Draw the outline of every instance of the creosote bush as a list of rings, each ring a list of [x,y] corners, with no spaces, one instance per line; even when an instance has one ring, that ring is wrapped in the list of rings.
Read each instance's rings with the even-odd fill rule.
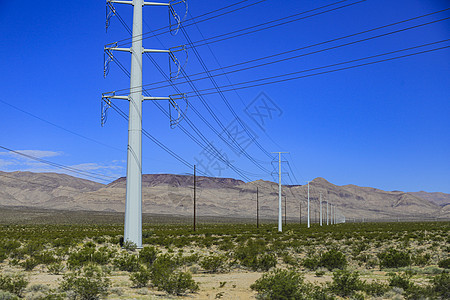
[[[68,291],[72,292],[76,299],[87,300],[93,300],[98,299],[102,296],[106,296],[108,289],[110,285],[110,281],[101,269],[101,268],[95,265],[86,265],[81,269],[64,275],[63,280],[60,285],[60,289],[63,291]]]
[[[200,266],[206,271],[210,273],[215,273],[226,270],[225,269],[226,257],[222,255],[211,255],[203,258],[200,262]]]
[[[359,278],[358,272],[353,272],[346,270],[339,270],[333,273],[333,280],[330,286],[330,290],[336,295],[344,297],[348,297],[354,294],[355,292],[363,289],[363,282]]]
[[[390,248],[386,250],[382,252],[381,252],[377,255],[380,261],[380,267],[385,268],[392,268],[405,267],[411,265],[411,258],[410,253],[401,251],[393,248]]]
[[[12,293],[18,296],[21,296],[24,290],[28,284],[29,282],[25,277],[23,274],[6,275],[0,274],[0,290],[1,290]]]

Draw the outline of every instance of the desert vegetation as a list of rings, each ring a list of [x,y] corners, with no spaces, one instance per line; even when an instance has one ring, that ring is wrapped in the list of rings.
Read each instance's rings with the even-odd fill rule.
[[[212,299],[226,298],[287,299],[450,299],[449,250],[449,222],[424,222],[420,223],[382,223],[342,224],[320,227],[315,224],[309,229],[297,224],[288,224],[282,233],[278,233],[275,224],[263,224],[258,228],[251,224],[201,224],[195,233],[190,226],[181,224],[173,225],[145,224],[143,232],[143,249],[136,249],[135,245],[123,242],[123,228],[121,224],[83,225],[24,225],[10,224],[0,225],[0,299],[98,299],[105,298],[116,299],[189,298]]]

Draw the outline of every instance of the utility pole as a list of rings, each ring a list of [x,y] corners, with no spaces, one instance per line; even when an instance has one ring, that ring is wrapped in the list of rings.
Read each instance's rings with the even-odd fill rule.
[[[103,94],[102,99],[120,99],[129,101],[128,145],[127,150],[127,170],[125,211],[124,234],[124,241],[133,242],[138,248],[142,248],[142,102],[145,100],[170,100],[170,97],[143,97],[142,92],[142,53],[170,53],[170,50],[164,50],[144,49],[142,46],[142,26],[143,20],[142,11],[144,6],[164,6],[169,7],[170,3],[143,2],[145,0],[132,0],[128,1],[116,0],[107,0],[107,6],[113,3],[128,4],[133,5],[132,48],[105,47],[105,51],[112,54],[112,51],[121,51],[131,53],[130,92],[128,96],[117,96],[113,93],[108,95]]]
[[[257,228],[259,228],[259,191],[257,186],[256,197],[256,209],[257,215],[256,213],[257,217]]]
[[[281,190],[281,154],[286,153],[290,153],[288,152],[271,152],[274,153],[278,153],[279,158],[278,163],[279,161],[279,199],[278,220],[278,231],[281,232],[282,232],[282,209]]]
[[[301,206],[301,202],[299,202],[299,223],[301,226],[302,222],[302,217]]]
[[[194,194],[193,201],[194,199],[193,212],[193,230],[196,231],[196,165],[194,165],[194,178],[193,176],[194,182],[193,181],[194,189]]]
[[[284,198],[285,202],[284,200],[285,204],[284,202],[285,206],[284,204],[285,207],[284,208],[285,213],[284,216],[284,224],[287,225],[287,204],[286,195]]]
[[[310,196],[309,183],[310,181],[307,182],[308,184],[307,201],[308,201],[307,204],[307,228],[310,228]]]
[[[320,217],[319,215],[320,221],[320,226],[322,226],[322,194],[321,191],[319,197],[320,209],[320,214],[319,212]]]

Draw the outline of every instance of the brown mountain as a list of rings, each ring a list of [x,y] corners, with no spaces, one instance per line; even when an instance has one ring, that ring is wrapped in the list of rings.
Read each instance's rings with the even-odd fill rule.
[[[124,212],[126,178],[120,178],[106,185],[62,174],[46,173],[14,172],[10,173],[0,172],[0,206],[20,206],[55,209],[106,211]],[[326,201],[334,204],[347,219],[380,219],[445,217],[449,217],[449,209],[438,205],[428,200],[410,193],[395,191],[389,192],[373,188],[352,185],[338,186],[331,183],[322,178],[317,178],[310,183],[310,209],[312,220],[318,219],[319,200],[322,196],[324,215],[326,211]],[[273,182],[260,180],[246,183],[242,181],[229,178],[218,178],[197,176],[197,215],[224,217],[255,217],[256,191],[258,187],[260,215],[263,218],[276,218],[278,210],[278,185]],[[143,195],[143,211],[147,213],[191,216],[193,208],[193,177],[188,175],[156,174],[147,174],[142,177]],[[300,205],[302,218],[306,218],[307,200],[307,185],[301,186],[283,186],[283,210],[286,198],[288,220],[297,220],[300,216]]]
[[[421,192],[412,192],[408,193],[418,197],[435,203],[441,206],[444,206],[450,204],[450,194],[447,194],[439,192],[434,192],[428,193],[430,192],[419,191]]]

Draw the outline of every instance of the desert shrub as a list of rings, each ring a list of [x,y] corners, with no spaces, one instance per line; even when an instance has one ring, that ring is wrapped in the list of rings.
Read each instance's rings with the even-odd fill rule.
[[[306,257],[304,260],[303,258],[302,265],[305,267],[311,270],[316,270],[319,266],[319,257],[317,256],[309,256],[311,257]]]
[[[298,273],[293,270],[274,269],[271,272],[263,274],[264,275],[249,287],[258,292],[257,299],[307,299],[306,295],[308,291],[308,287],[304,284],[303,277]]]
[[[166,278],[177,269],[181,265],[180,258],[170,254],[165,254],[159,255],[152,265],[150,269],[151,273],[151,277],[152,283],[156,286],[161,286]]]
[[[343,297],[347,297],[353,295],[355,291],[361,290],[363,288],[363,284],[359,278],[359,272],[351,272],[347,270],[339,270],[333,273],[333,280],[330,286],[330,290],[335,294]]]
[[[102,247],[97,250],[94,243],[88,242],[82,248],[77,251],[72,252],[69,256],[67,261],[69,268],[73,269],[81,267],[85,265],[91,264],[93,263],[101,265],[105,265],[109,263],[110,259],[114,253],[106,247]]]
[[[47,268],[49,273],[52,274],[58,275],[59,274],[64,270],[64,265],[62,263],[58,262],[59,263],[54,263],[49,265]]]
[[[433,292],[440,296],[443,299],[450,299],[450,274],[445,272],[443,273],[435,276],[432,281],[432,288]]]
[[[6,291],[18,295],[16,296],[21,296],[24,290],[28,284],[29,283],[28,281],[23,274],[5,275],[0,274],[0,290]]]
[[[0,300],[18,300],[19,298],[18,296],[14,294],[7,291],[0,290]]]
[[[124,241],[122,247],[124,250],[131,251],[135,251],[137,249],[137,245],[133,242],[128,240],[126,241]]]
[[[319,265],[320,266],[328,269],[329,270],[338,269],[342,269],[346,267],[347,263],[345,256],[343,253],[335,249],[332,249],[327,252],[323,253],[320,258]]]
[[[130,274],[130,279],[132,282],[134,286],[134,287],[139,288],[147,286],[149,281],[150,281],[151,275],[151,273],[146,266],[141,266],[139,270]]]
[[[139,251],[139,260],[143,263],[148,265],[149,266],[153,264],[153,263],[156,259],[159,252],[155,247],[145,247]]]
[[[72,273],[69,273],[63,276],[63,280],[60,285],[60,289],[64,291],[69,291],[73,293],[76,299],[87,300],[93,300],[98,299],[102,296],[106,296],[108,288],[110,285],[109,279],[105,277],[105,275],[99,267],[94,265],[87,265],[83,267],[83,268]]]
[[[8,256],[6,253],[7,252],[3,249],[0,249],[0,263],[4,261]]]
[[[381,296],[386,293],[389,289],[389,287],[387,284],[377,281],[370,282],[372,283],[363,282],[362,286],[362,290],[367,294],[371,296],[377,297]]]
[[[449,269],[450,269],[450,258],[449,258],[439,261],[438,266],[442,268]]]
[[[431,255],[427,253],[428,254],[417,254],[413,257],[412,261],[413,260],[414,265],[420,266],[424,266],[428,264],[431,258]]]
[[[281,256],[284,263],[292,266],[296,266],[298,265],[298,261],[291,255],[290,256],[289,252],[283,252]]]
[[[119,256],[113,259],[113,265],[118,269],[122,271],[133,272],[135,272],[139,270],[139,261],[137,256],[132,254],[130,254],[127,252],[122,252]]]
[[[388,280],[389,286],[402,288],[402,289],[406,291],[407,290],[413,286],[413,284],[410,279],[411,279],[411,274],[406,272],[400,274],[394,273],[390,273],[388,274],[390,278]]]
[[[200,262],[200,266],[206,271],[212,273],[214,273],[225,270],[226,257],[222,255],[209,255],[211,256],[204,257]]]
[[[192,279],[192,275],[188,272],[181,272],[177,271],[177,272],[172,273],[162,282],[156,286],[160,289],[165,291],[170,294],[177,295],[182,295],[189,291],[190,292],[196,292],[199,288],[197,283]]]
[[[390,248],[382,252],[377,255],[380,261],[380,267],[389,268],[395,268],[409,266],[411,263],[411,258],[409,253],[407,252],[403,252],[393,248]]]
[[[181,257],[166,253],[158,256],[152,265],[150,269],[150,277],[152,282],[158,289],[163,290],[170,294],[179,295],[186,293],[188,291],[194,292],[198,289],[198,285],[192,278],[191,274],[187,272],[181,272],[177,270],[181,265],[182,261]]]
[[[27,271],[30,271],[34,269],[39,263],[36,259],[32,258],[28,258],[23,262],[19,264]]]
[[[34,259],[40,264],[44,264],[46,265],[57,262],[59,260],[55,257],[55,253],[51,251],[43,251],[38,254],[34,255]]]
[[[251,239],[249,239],[246,244],[241,246],[237,247],[234,253],[234,257],[244,266],[250,268],[255,271],[259,270],[268,271],[271,267],[275,267],[277,262],[274,254],[268,251],[265,245],[266,242],[263,240],[259,240],[255,241]]]

